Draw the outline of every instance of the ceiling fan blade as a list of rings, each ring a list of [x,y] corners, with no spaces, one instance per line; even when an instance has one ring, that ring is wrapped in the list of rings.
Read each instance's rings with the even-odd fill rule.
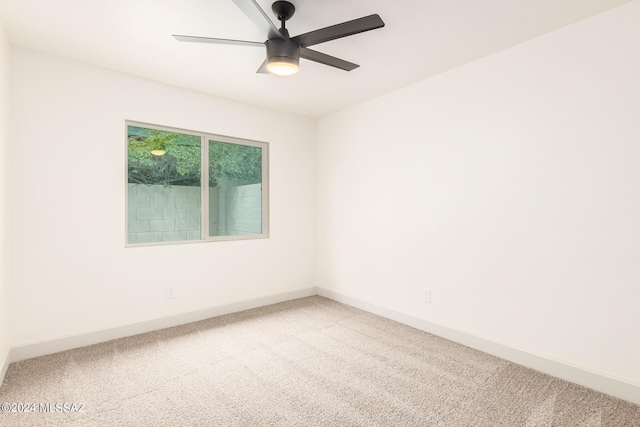
[[[266,58],[260,67],[256,72],[257,73],[266,74],[270,74],[268,70],[267,69],[267,61]]]
[[[269,39],[278,38],[283,39],[285,38],[271,20],[260,7],[255,0],[232,0],[236,5],[262,32],[267,34]]]
[[[291,38],[302,47],[306,47],[336,39],[356,34],[383,27],[385,25],[379,15],[375,14],[365,17],[320,29]]]
[[[346,71],[350,71],[354,69],[359,67],[359,65],[325,54],[317,51],[306,48],[300,48],[300,57],[316,62],[326,65],[341,69]]]
[[[213,38],[193,36],[177,35],[172,36],[177,40],[183,42],[213,43],[214,44],[240,45],[261,47],[265,47],[264,43],[258,42],[227,39]]]

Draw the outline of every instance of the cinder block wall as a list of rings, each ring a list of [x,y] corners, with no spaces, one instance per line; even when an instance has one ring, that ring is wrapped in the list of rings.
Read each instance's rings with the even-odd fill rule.
[[[154,185],[148,186],[140,184],[129,184],[128,193],[128,243],[133,244],[200,239],[201,203],[201,187],[176,186],[166,187],[160,185]]]
[[[201,187],[177,186],[166,187],[159,185],[128,184],[128,244],[137,244],[191,240],[199,240],[201,232]],[[241,186],[227,186],[220,188],[211,188],[209,196],[210,212],[209,224],[211,236],[254,234],[262,232],[262,204],[261,183]]]
[[[216,230],[218,236],[231,235],[258,234],[262,232],[262,185],[258,183],[249,185],[237,186],[226,186],[211,189],[210,200],[211,211],[210,220],[210,230]]]

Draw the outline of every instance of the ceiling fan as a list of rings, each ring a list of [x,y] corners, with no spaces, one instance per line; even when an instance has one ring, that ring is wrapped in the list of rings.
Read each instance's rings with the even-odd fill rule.
[[[261,47],[266,46],[266,59],[257,71],[259,73],[269,73],[285,76],[297,73],[299,69],[299,59],[302,58],[344,70],[350,71],[360,66],[359,65],[313,50],[307,47],[325,42],[383,27],[385,25],[379,15],[375,14],[292,37],[290,37],[284,23],[292,17],[295,11],[294,5],[287,1],[277,1],[272,4],[272,10],[282,25],[279,30],[260,7],[255,0],[232,0],[252,21],[257,27],[267,34],[267,41],[259,42],[203,37],[180,35],[173,35],[178,41],[251,46]]]

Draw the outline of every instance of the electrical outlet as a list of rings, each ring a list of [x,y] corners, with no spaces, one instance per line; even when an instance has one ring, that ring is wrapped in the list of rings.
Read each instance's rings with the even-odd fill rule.
[[[423,298],[423,302],[426,303],[431,303],[431,290],[424,290]]]
[[[175,298],[174,288],[166,288],[166,299],[171,299]]]

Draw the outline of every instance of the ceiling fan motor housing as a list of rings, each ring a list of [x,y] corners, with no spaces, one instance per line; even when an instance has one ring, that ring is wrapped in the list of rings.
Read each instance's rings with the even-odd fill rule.
[[[299,44],[292,40],[287,38],[288,39],[271,39],[266,41],[267,59],[269,63],[274,61],[291,63],[297,65],[298,65],[300,56],[300,48]]]

